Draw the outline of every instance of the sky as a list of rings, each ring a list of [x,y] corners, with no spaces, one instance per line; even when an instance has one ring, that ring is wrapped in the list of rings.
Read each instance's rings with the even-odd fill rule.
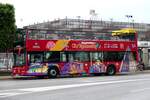
[[[125,22],[132,21],[142,23],[150,23],[150,13],[149,15],[150,7],[150,0],[0,0],[0,3],[8,3],[14,5],[15,9],[15,13],[16,23],[17,27],[21,28],[21,27],[38,23],[50,21],[60,18],[61,19],[66,18],[67,15],[67,18],[77,18],[77,16],[80,16],[81,19],[90,19],[92,16],[89,14],[90,10],[95,10],[95,14],[96,12],[97,16],[93,17],[98,20],[102,20],[109,21],[112,19],[114,21],[121,21]],[[134,17],[132,18],[127,18],[126,15],[131,15]]]

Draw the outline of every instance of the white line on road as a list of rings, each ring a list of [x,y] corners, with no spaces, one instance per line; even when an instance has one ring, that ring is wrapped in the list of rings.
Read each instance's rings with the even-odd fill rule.
[[[80,87],[87,86],[102,85],[110,84],[121,83],[135,82],[140,81],[146,81],[150,80],[150,79],[135,79],[133,80],[127,80],[113,81],[100,82],[86,83],[78,84],[64,85],[55,86],[41,87],[30,88],[16,89],[8,90],[0,91],[0,98],[5,97],[14,96],[24,94],[38,92],[49,91],[63,89],[71,88]],[[15,91],[20,91],[20,93],[16,93]]]
[[[0,93],[0,97],[2,98],[3,97],[15,96],[16,95],[23,94],[21,93],[14,93],[16,92],[12,93],[8,92],[9,93]]]

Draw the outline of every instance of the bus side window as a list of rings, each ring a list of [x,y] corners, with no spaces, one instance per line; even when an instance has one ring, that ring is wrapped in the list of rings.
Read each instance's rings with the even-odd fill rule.
[[[61,52],[60,55],[60,61],[65,62],[67,62],[67,54],[65,52]]]
[[[94,61],[98,60],[103,61],[103,57],[102,52],[93,52],[92,55],[92,61]]]
[[[69,62],[73,62],[74,60],[73,54],[69,54],[69,60],[68,58]]]
[[[53,52],[47,52],[46,51],[45,56],[44,59],[45,57],[45,62],[60,62],[60,52],[56,51],[51,51]]]
[[[43,54],[31,54],[30,57],[31,58],[30,61],[32,63],[41,63],[43,60]]]
[[[51,54],[50,53],[46,53],[46,60],[50,59]]]

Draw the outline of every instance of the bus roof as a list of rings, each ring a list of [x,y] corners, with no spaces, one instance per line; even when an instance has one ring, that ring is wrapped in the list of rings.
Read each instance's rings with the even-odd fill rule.
[[[136,30],[132,28],[127,28],[125,29],[118,30],[116,31],[112,31],[112,36],[121,35],[131,34],[135,34],[136,32]]]

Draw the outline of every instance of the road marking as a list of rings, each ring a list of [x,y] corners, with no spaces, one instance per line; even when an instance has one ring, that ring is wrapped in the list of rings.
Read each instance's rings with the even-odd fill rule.
[[[23,94],[32,93],[38,92],[49,91],[63,89],[71,88],[80,87],[88,86],[101,85],[111,84],[122,83],[134,82],[141,81],[146,81],[150,80],[150,79],[136,79],[134,80],[127,80],[113,81],[100,82],[96,82],[90,83],[92,82],[88,83],[82,83],[78,84],[64,85],[54,86],[42,87],[28,88],[18,89],[6,90],[0,91],[0,98],[14,96]]]
[[[21,91],[17,89],[12,89],[14,90],[1,91],[0,92],[0,98],[13,96],[17,95],[26,94],[24,93],[28,93],[30,92],[22,91]]]
[[[17,93],[13,92],[15,93],[11,93],[7,92],[9,93],[0,93],[0,97],[6,97],[13,96],[21,94],[22,93]]]
[[[48,91],[53,90],[64,89],[68,88],[81,87],[86,86],[101,85],[107,84],[122,83],[133,82],[138,81],[145,80],[143,79],[139,79],[135,80],[127,80],[115,81],[101,82],[86,83],[78,84],[65,85],[57,86],[42,87],[30,88],[20,89],[18,89],[22,91],[33,92],[38,92],[46,91],[50,90]],[[144,79],[146,80],[150,80],[150,79]]]

